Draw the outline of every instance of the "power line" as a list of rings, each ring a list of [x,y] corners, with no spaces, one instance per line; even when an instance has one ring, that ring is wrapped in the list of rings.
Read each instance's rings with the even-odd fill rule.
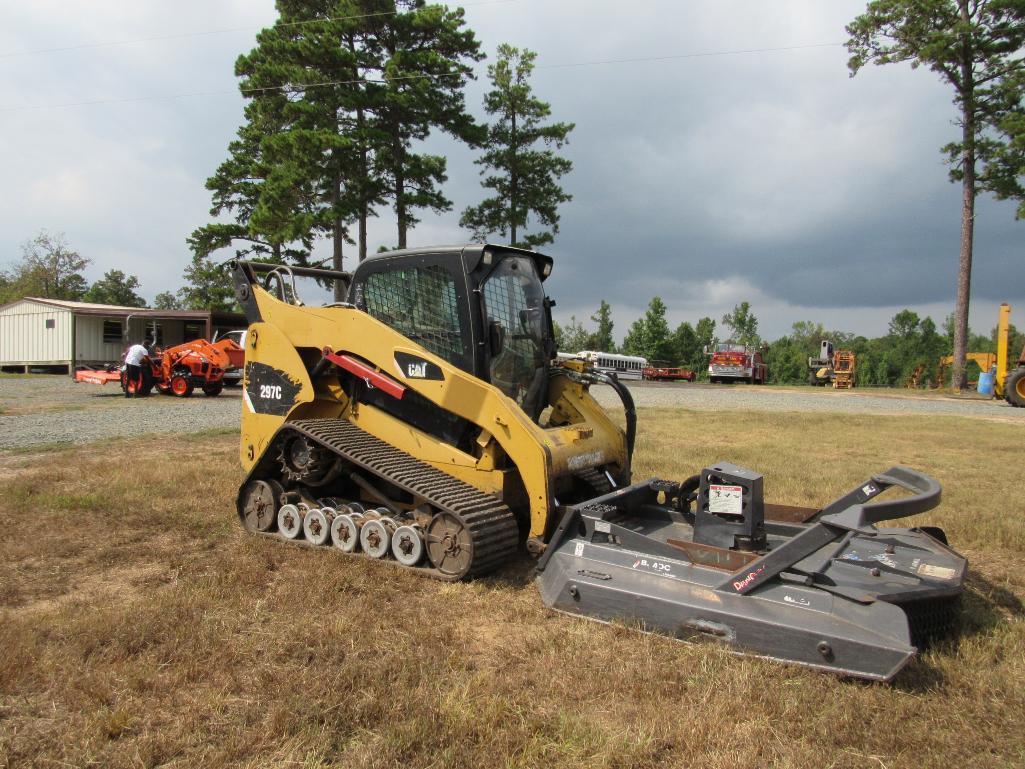
[[[387,84],[399,80],[422,79],[436,79],[461,76],[461,72],[399,76],[383,80],[361,78],[275,86],[188,92],[173,94],[101,99],[44,105],[29,105],[14,107],[0,107],[0,113],[64,108],[161,100],[167,100],[231,94],[240,91],[244,96],[275,91],[286,93],[295,93],[322,87],[361,84]],[[586,61],[536,65],[535,69],[561,69],[579,67],[656,62],[702,58],[840,47],[843,43],[819,43],[802,45],[702,52],[646,57]]]
[[[265,28],[260,26],[247,26],[211,30],[187,32],[123,40],[94,43],[87,43],[58,47],[0,53],[0,59],[23,57],[55,53],[112,47],[151,42],[155,42],[245,32]],[[269,29],[279,29],[338,21],[363,19],[398,14],[399,10],[325,18],[276,23]],[[520,0],[481,0],[477,2],[465,3],[460,7],[475,7],[514,3]]]
[[[726,51],[704,52],[650,57],[601,60],[544,65],[537,65],[535,69],[552,69],[604,65],[650,62],[745,54],[778,52],[843,46],[843,43],[818,43],[802,45],[763,48],[741,49]]]

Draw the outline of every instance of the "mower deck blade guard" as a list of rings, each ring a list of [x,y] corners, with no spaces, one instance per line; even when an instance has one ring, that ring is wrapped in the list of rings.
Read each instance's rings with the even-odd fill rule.
[[[939,483],[909,468],[891,468],[816,513],[803,523],[764,520],[768,544],[758,552],[739,551],[694,542],[694,515],[669,503],[667,491],[675,485],[655,480],[636,484],[565,510],[555,534],[538,567],[542,598],[550,608],[604,622],[622,622],[685,640],[707,639],[728,645],[732,651],[873,680],[890,680],[924,645],[954,629],[967,561],[939,540],[940,531],[909,528],[876,528],[873,523],[924,511],[939,503]],[[892,486],[903,487],[913,495],[869,505],[865,502]]]

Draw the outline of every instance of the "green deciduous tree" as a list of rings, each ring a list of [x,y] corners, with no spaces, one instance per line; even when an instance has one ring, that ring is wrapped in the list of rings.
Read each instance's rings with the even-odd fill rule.
[[[84,301],[96,303],[133,307],[143,307],[147,304],[144,299],[135,292],[140,286],[137,276],[127,275],[121,270],[112,269],[106,272],[103,278],[93,283],[85,293],[83,297]]]
[[[230,275],[223,265],[219,265],[194,254],[191,264],[184,271],[186,285],[178,291],[179,303],[184,309],[203,310],[208,309],[229,311],[237,309],[234,289]]]
[[[79,301],[87,289],[87,283],[81,272],[92,262],[69,247],[63,233],[53,235],[42,229],[36,237],[22,244],[22,259],[3,275],[3,283],[0,287],[6,295],[5,300],[17,299],[26,296]]]
[[[167,310],[178,310],[183,308],[175,294],[169,291],[165,291],[157,294],[153,303],[153,308]]]
[[[655,360],[673,362],[677,359],[674,335],[670,331],[666,317],[667,308],[662,299],[656,296],[650,302],[645,314],[632,324],[623,344],[623,352],[632,355],[639,355],[651,361]]]
[[[561,330],[562,342],[558,345],[558,349],[565,352],[574,353],[580,352],[584,350],[595,349],[590,346],[592,339],[592,334],[577,320],[575,316],[571,316],[569,321]]]
[[[559,180],[572,169],[572,163],[554,152],[562,148],[575,125],[568,123],[544,123],[551,115],[550,105],[533,96],[529,79],[534,67],[535,53],[504,44],[498,48],[498,60],[487,69],[493,89],[485,95],[485,110],[496,119],[489,127],[482,157],[475,162],[482,166],[483,187],[496,193],[477,206],[466,208],[459,224],[473,231],[475,239],[486,240],[489,233],[499,233],[513,244],[530,247],[551,243],[558,232],[559,205],[573,199],[561,188]],[[530,234],[524,234],[532,215],[542,228]]]
[[[990,191],[1001,197],[1013,197],[1025,201],[1021,184],[1025,146],[1025,121],[1022,110],[1025,63],[1021,53],[1025,40],[1025,5],[1019,0],[872,0],[864,13],[847,26],[851,76],[868,63],[910,62],[912,67],[927,66],[953,88],[961,137],[944,147],[951,164],[951,179],[962,184],[962,218],[954,343],[954,385],[962,386],[968,337],[968,320],[976,199],[979,191]]]
[[[758,320],[751,311],[749,302],[744,301],[734,307],[733,311],[723,315],[722,324],[731,330],[731,337],[733,341],[745,345],[757,345],[761,341],[758,332]]]
[[[688,322],[682,322],[673,333],[673,347],[675,358],[672,362],[688,367],[698,372],[702,367],[704,360],[703,347],[693,326]]]

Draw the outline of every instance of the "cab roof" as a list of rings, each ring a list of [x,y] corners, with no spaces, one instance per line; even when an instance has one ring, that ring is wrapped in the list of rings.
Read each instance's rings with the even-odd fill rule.
[[[529,257],[534,261],[539,277],[543,281],[550,275],[554,259],[541,253],[508,245],[485,243],[471,243],[473,244],[417,247],[370,254],[362,264],[376,263],[396,259],[406,259],[419,256],[447,256],[461,259],[468,274],[478,268],[485,252],[497,254],[513,254]]]

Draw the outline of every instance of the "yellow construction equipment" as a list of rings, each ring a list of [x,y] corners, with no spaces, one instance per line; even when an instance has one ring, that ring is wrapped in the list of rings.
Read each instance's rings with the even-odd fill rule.
[[[905,381],[905,388],[910,389],[917,389],[920,385],[920,380],[922,375],[926,369],[926,364],[922,363],[917,365],[913,372]]]
[[[833,385],[834,389],[852,389],[855,385],[856,363],[856,356],[854,352],[849,350],[837,350],[834,356],[833,367]]]
[[[982,372],[986,372],[996,365],[998,356],[994,353],[966,352],[966,362],[971,361],[975,362],[979,367]],[[947,372],[953,363],[953,355],[949,356],[942,356],[938,362],[936,372],[936,379],[934,385],[937,389],[941,389],[945,386],[946,376]]]
[[[1009,321],[1011,308],[1009,304],[1003,303],[1000,307],[998,318],[997,335],[996,371],[994,383],[994,397],[1002,397],[1011,405],[1017,407],[1025,407],[1025,345],[1022,349],[1014,367],[1009,369]]]
[[[809,370],[808,379],[809,384],[815,386],[824,386],[831,383],[834,389],[852,389],[855,385],[856,361],[855,353],[850,350],[834,350],[834,344],[829,340],[821,340],[819,356],[809,356],[808,361]]]
[[[1004,398],[1010,405],[1017,407],[1025,407],[1025,346],[1022,350],[1014,366],[1009,368],[1009,335],[1011,306],[1007,303],[1002,303],[999,308],[997,329],[996,352],[972,352],[966,354],[966,360],[975,362],[983,372],[994,371],[994,398]],[[939,359],[936,371],[936,387],[940,388],[944,386],[947,371],[953,362],[953,356],[944,356]]]
[[[603,621],[617,620],[682,638],[708,637],[741,651],[849,675],[888,680],[930,638],[954,628],[967,562],[947,547],[938,528],[875,530],[876,523],[928,511],[941,499],[939,483],[909,468],[893,466],[819,509],[765,503],[761,474],[721,461],[681,481],[630,482],[637,419],[629,389],[584,359],[558,359],[549,300],[542,285],[554,266],[550,256],[507,246],[475,244],[382,253],[364,260],[354,273],[238,261],[233,266],[237,298],[248,316],[239,460],[247,473],[236,499],[236,512],[247,530],[258,535],[359,555],[450,582],[485,575],[525,549],[537,560],[542,598],[551,608]],[[294,284],[297,276],[334,282],[345,300],[321,306],[303,305]],[[612,420],[589,391],[595,385],[611,385],[623,403],[625,430]],[[893,486],[911,495],[874,500]]]

